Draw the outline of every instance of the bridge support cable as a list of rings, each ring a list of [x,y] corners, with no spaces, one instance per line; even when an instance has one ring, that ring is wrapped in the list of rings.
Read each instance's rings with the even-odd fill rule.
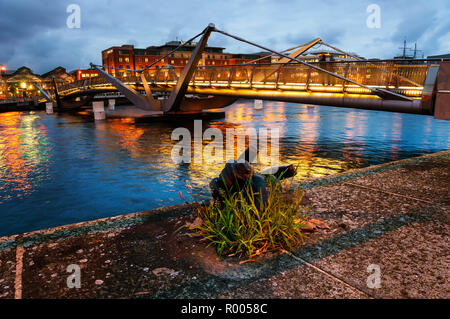
[[[169,52],[168,53],[152,63],[142,70],[143,71],[139,70],[136,72],[141,72],[150,69],[150,67],[154,65],[178,50],[183,47],[187,44],[190,43],[200,36],[204,34],[205,30],[190,39],[184,42],[183,42],[174,49]]]
[[[52,81],[54,88],[54,92],[56,103],[57,108],[61,108],[62,106],[62,105],[59,94],[57,86],[55,79],[55,77],[52,77]]]
[[[298,51],[301,53],[296,54],[294,57],[297,57],[311,48],[319,42],[322,40],[319,38],[316,39],[311,41],[307,43],[296,46],[282,51],[280,52],[283,53],[290,52],[290,51],[298,49],[296,52]],[[261,57],[257,59],[252,60],[242,64],[245,65],[252,64],[259,61],[267,58],[268,57],[273,57],[277,55],[273,53],[269,54],[271,55]],[[303,52],[301,52],[299,50],[303,50]],[[292,61],[290,59],[288,63]]]
[[[51,96],[47,91],[40,87],[37,83],[33,83],[33,85],[40,93],[45,98],[47,102],[54,102]]]
[[[147,101],[149,105],[151,110],[156,111],[160,111],[162,110],[162,106],[161,101],[158,100],[153,97],[153,94],[147,81],[143,72],[140,75],[142,84],[143,84],[146,95]]]
[[[184,96],[187,91],[190,82],[193,76],[199,61],[206,46],[211,33],[215,28],[214,24],[210,24],[202,31],[202,38],[200,39],[191,55],[189,60],[185,67],[183,68],[179,77],[177,83],[171,92],[168,99],[164,101],[163,106],[163,111],[166,112],[170,111],[174,112],[182,110],[182,103]],[[182,111],[188,111],[188,107]],[[194,111],[192,108],[190,111]]]
[[[130,70],[126,69],[123,71],[132,71],[140,74],[140,79],[146,93],[146,97],[143,96],[135,90],[124,83],[103,70],[103,66],[96,65],[91,62],[90,66],[98,71],[100,75],[114,86],[137,107],[147,110],[160,111],[163,109],[163,105],[162,101],[153,98],[150,86],[146,80],[144,71],[148,70],[152,66],[159,62],[170,55],[202,35],[205,37],[205,33],[209,27],[187,41],[182,43],[174,49],[149,65],[145,69],[139,70]],[[164,101],[164,110],[167,111],[171,109],[174,104],[181,104],[177,95],[181,96],[182,99],[186,90],[181,89],[183,85],[177,86],[172,90],[176,92],[170,95],[168,100]],[[192,64],[190,59],[183,71],[186,69]],[[181,73],[178,83],[182,82],[183,72]],[[188,83],[193,75],[187,74],[184,76],[189,78]],[[207,43],[204,44],[200,52],[202,52]],[[194,69],[198,62],[198,58],[196,64],[195,62]],[[199,45],[197,45],[195,51],[198,49]],[[211,31],[210,30],[208,35],[207,39]],[[169,98],[173,95],[172,99]],[[173,68],[171,72],[174,72]]]
[[[143,73],[144,71],[148,70],[154,65],[171,55],[173,53],[177,51],[181,48],[185,46],[189,43],[193,41],[201,35],[203,34],[203,30],[202,32],[193,37],[186,41],[184,41],[174,49],[169,52],[165,55],[156,60],[149,65],[147,65],[144,69],[136,70],[127,69],[111,67],[102,65],[98,65],[91,63],[91,67],[108,68],[108,69],[124,71],[129,72]]]
[[[113,85],[120,92],[130,101],[137,107],[146,110],[160,111],[161,107],[160,101],[154,99],[148,86],[148,90],[149,96],[145,97],[143,96],[134,89],[124,83],[103,70],[97,66],[91,63],[90,65],[99,72],[99,74]]]
[[[300,47],[295,51],[290,54],[289,54],[288,58],[286,58],[284,57],[277,61],[277,63],[287,64],[288,63],[292,62],[292,59],[290,58],[296,58],[307,51],[318,43],[320,43],[322,40],[320,38],[316,38],[318,39],[313,40],[308,43],[303,45]]]
[[[319,43],[328,47],[334,50],[351,57],[359,61],[365,61],[365,60],[357,56],[351,54],[333,46],[322,41],[319,42]],[[392,74],[393,76],[405,81],[418,87],[419,87],[423,86],[413,81],[402,76],[396,74]],[[371,65],[375,65],[369,62],[367,62]]]
[[[377,88],[373,88],[344,77],[319,67],[300,60],[297,58],[291,57],[283,53],[275,51],[263,46],[257,44],[226,32],[218,29],[214,29],[214,31],[230,37],[236,40],[255,46],[259,48],[270,52],[299,63],[329,75],[351,83],[363,88],[369,90],[382,98],[387,98],[389,97],[395,99],[406,100],[410,101],[413,100],[400,94]]]
[[[302,54],[307,51],[321,41],[321,40],[322,39],[318,38],[316,39],[311,41],[305,44],[289,49],[280,52],[283,53],[296,49],[295,51],[289,54],[289,58],[290,57],[296,58]],[[264,76],[262,77],[254,79],[258,82],[264,82],[274,74],[277,73],[277,81],[275,82],[278,82],[279,75],[281,70],[281,67],[292,62],[292,59],[288,58],[281,58],[276,62],[275,69],[274,71],[266,75],[262,75]],[[267,57],[263,57],[261,58],[253,61],[255,61],[266,58]],[[270,56],[274,56],[276,55],[272,53]],[[251,61],[247,63],[250,64],[252,61]]]

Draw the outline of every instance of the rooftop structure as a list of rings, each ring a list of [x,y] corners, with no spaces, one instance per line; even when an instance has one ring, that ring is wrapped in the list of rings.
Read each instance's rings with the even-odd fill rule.
[[[437,55],[429,56],[426,58],[431,59],[450,59],[450,54],[441,54],[443,55]]]

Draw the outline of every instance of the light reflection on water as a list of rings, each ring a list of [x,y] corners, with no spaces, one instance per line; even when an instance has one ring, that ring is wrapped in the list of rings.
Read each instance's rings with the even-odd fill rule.
[[[171,159],[172,147],[176,142],[169,139],[174,128],[184,126],[193,131],[193,123],[162,123],[136,124],[131,120],[110,120],[98,123],[86,121],[77,116],[64,114],[47,115],[42,112],[12,112],[0,114],[0,236],[18,233],[60,225],[149,209],[183,202],[177,192],[182,191],[185,198],[191,198],[185,185],[190,185],[196,193],[208,195],[208,181],[220,173],[224,164],[174,164]],[[298,180],[341,172],[350,169],[441,151],[450,148],[450,138],[449,122],[436,120],[428,116],[302,105],[278,102],[264,102],[264,110],[255,110],[251,101],[239,101],[228,108],[224,119],[203,123],[203,129],[214,127],[225,132],[226,128],[280,128],[280,152],[282,164],[292,163],[299,166]]]

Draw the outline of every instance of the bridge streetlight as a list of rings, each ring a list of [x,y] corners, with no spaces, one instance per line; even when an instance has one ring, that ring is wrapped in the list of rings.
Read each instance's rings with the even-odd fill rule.
[[[0,65],[0,96],[2,96],[6,97],[7,91],[7,84],[6,79],[3,79],[3,73],[7,72],[6,71],[6,67],[2,65]]]
[[[22,90],[22,96],[25,100],[26,96],[26,90],[27,86],[25,82],[21,82],[20,86]]]

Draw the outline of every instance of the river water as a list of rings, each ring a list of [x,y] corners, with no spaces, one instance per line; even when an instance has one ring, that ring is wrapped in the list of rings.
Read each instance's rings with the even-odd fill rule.
[[[95,123],[77,115],[59,114],[47,115],[43,112],[11,112],[0,114],[0,236],[8,235],[77,222],[134,212],[175,204],[182,203],[179,192],[188,200],[192,199],[185,185],[190,185],[194,193],[204,196],[208,195],[208,182],[220,173],[224,164],[175,164],[171,158],[172,147],[178,142],[171,140],[171,133],[176,127],[184,126],[193,131],[193,123],[159,123],[135,124],[132,120],[124,119]],[[224,131],[228,128],[278,128],[280,132],[280,164],[292,163],[299,166],[299,179],[322,176],[357,168],[450,149],[450,122],[437,120],[429,116],[316,106],[310,106],[279,102],[265,102],[263,110],[254,110],[253,101],[239,101],[226,109],[226,116],[222,119],[203,122],[203,129],[211,127]]]

